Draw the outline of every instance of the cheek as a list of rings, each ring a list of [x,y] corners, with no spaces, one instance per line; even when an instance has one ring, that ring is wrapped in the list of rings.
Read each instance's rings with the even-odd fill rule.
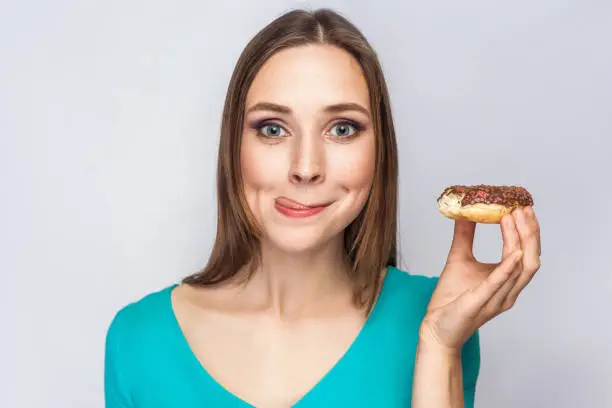
[[[241,154],[241,169],[245,191],[251,193],[274,188],[279,182],[286,172],[285,160],[282,154],[278,150],[252,140],[248,140],[252,137],[248,136],[242,145]]]
[[[375,146],[372,136],[371,141],[369,138],[351,146],[347,149],[345,146],[334,153],[334,159],[330,164],[333,168],[333,172],[337,181],[339,182],[341,186],[356,193],[367,193],[373,181],[375,166]]]

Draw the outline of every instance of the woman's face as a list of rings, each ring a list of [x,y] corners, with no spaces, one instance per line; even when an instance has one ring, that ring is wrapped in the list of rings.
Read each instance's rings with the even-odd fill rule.
[[[280,51],[266,62],[255,78],[247,96],[241,151],[241,162],[245,193],[251,210],[262,228],[266,239],[275,246],[290,252],[309,250],[328,243],[332,239],[342,237],[343,231],[358,215],[366,202],[373,179],[375,159],[375,141],[366,80],[356,60],[344,50],[328,45],[308,45]]]

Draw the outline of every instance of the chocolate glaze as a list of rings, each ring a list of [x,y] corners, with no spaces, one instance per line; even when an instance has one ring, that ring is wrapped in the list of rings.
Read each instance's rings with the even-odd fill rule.
[[[523,187],[517,186],[504,186],[484,185],[479,185],[468,186],[456,185],[447,187],[437,200],[450,193],[461,194],[465,194],[460,205],[465,206],[478,203],[489,204],[498,204],[510,207],[527,206],[534,206],[532,195]]]

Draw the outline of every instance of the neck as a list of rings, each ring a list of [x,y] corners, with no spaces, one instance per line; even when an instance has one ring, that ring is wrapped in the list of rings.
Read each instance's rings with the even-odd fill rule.
[[[348,299],[352,288],[346,276],[349,266],[346,262],[343,255],[342,239],[338,239],[324,245],[320,248],[298,253],[287,253],[266,242],[262,242],[262,254],[261,263],[256,270],[252,280],[249,285],[258,303],[270,313],[278,317],[293,316],[302,314],[330,299]]]

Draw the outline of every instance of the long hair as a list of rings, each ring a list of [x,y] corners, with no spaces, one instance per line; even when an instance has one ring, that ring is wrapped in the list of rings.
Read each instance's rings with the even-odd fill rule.
[[[344,254],[350,265],[350,278],[354,284],[354,302],[359,307],[366,306],[366,314],[370,313],[381,284],[381,273],[387,265],[396,266],[398,167],[396,140],[387,86],[377,55],[362,33],[344,17],[328,8],[314,11],[298,10],[290,11],[277,18],[255,35],[240,55],[228,87],[222,119],[217,171],[217,206],[218,214],[216,238],[208,263],[201,271],[184,278],[183,283],[199,286],[220,284],[233,278],[241,269],[250,264],[252,273],[260,259],[259,244],[260,230],[248,206],[243,189],[240,161],[240,152],[246,97],[253,80],[264,63],[274,54],[284,49],[311,44],[326,44],[336,46],[352,55],[360,65],[367,82],[376,143],[375,174],[369,196],[362,211],[346,229],[344,235]]]

